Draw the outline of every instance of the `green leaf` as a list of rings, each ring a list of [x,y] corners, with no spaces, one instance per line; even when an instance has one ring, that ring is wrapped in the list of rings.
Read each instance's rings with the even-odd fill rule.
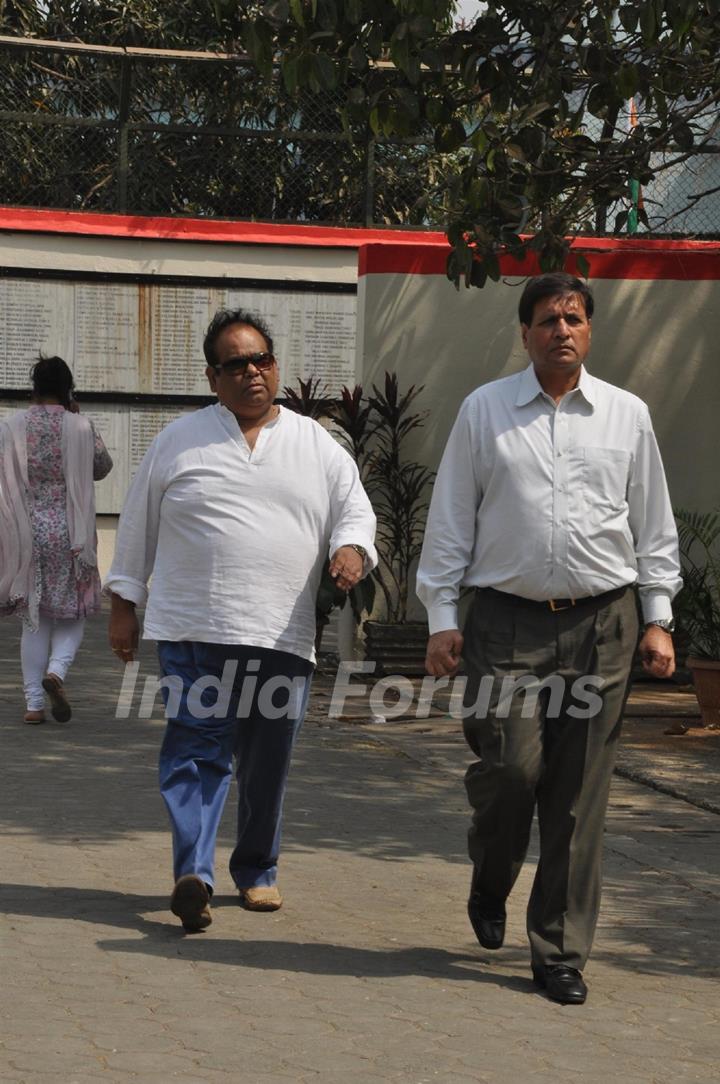
[[[474,258],[470,274],[470,283],[477,288],[483,288],[487,281],[488,275],[483,262],[480,258]]]
[[[444,64],[444,59],[442,54],[438,49],[428,48],[423,48],[420,52],[420,61],[432,71],[442,71]]]
[[[629,5],[624,5],[619,7],[618,14],[619,21],[623,27],[628,33],[632,33],[636,28],[638,21],[638,11],[636,7]]]
[[[332,91],[336,88],[337,82],[337,74],[335,66],[331,58],[325,53],[316,53],[314,58],[317,76],[319,82],[324,89]]]
[[[477,50],[471,50],[466,60],[463,71],[463,80],[466,86],[473,87],[477,80],[477,75],[478,63],[481,53]]]
[[[298,56],[292,56],[282,62],[282,75],[285,86],[290,95],[294,95],[298,86]]]
[[[468,201],[473,211],[486,207],[490,198],[490,188],[487,178],[480,176],[473,180],[468,193]]]
[[[419,83],[421,74],[421,66],[419,58],[416,54],[411,54],[406,65],[405,72],[411,84],[416,85]]]
[[[506,143],[504,149],[508,156],[518,161],[523,162],[526,160],[522,147],[514,143]]]
[[[490,95],[493,108],[500,115],[507,113],[510,107],[511,93],[511,89],[506,81],[502,81],[492,88]]]
[[[459,266],[456,252],[453,248],[447,257],[446,270],[446,276],[459,290]]]
[[[640,27],[643,40],[646,45],[650,45],[655,43],[657,31],[657,25],[655,12],[653,4],[646,1],[640,6]]]
[[[621,66],[616,76],[616,84],[619,94],[623,99],[628,100],[634,97],[638,90],[639,84],[639,76],[637,67],[633,64],[626,63]]]
[[[615,232],[620,232],[625,226],[628,220],[629,212],[626,210],[621,212],[616,216],[615,221]]]
[[[554,271],[557,269],[556,257],[552,251],[541,250],[539,257],[539,266],[542,273],[546,273]]]
[[[302,0],[289,0],[290,11],[294,20],[298,26],[304,27],[305,23],[302,7]]]
[[[609,89],[607,85],[603,84],[595,84],[592,88],[588,98],[587,109],[593,115],[603,120],[607,114],[609,106]]]
[[[501,270],[499,261],[496,255],[492,254],[485,255],[484,264],[484,268],[488,277],[495,282],[499,281],[501,276]]]
[[[338,21],[338,13],[334,0],[316,0],[316,11],[313,11],[313,18],[317,17],[318,24],[322,29],[332,31],[336,29]]]
[[[433,19],[425,14],[421,13],[413,16],[409,22],[409,30],[412,36],[418,39],[429,38],[434,34],[435,30]],[[437,4],[433,3],[433,8],[437,8]]]
[[[449,124],[442,127],[437,128],[435,132],[435,146],[438,151],[446,153],[454,151],[466,143],[467,134],[464,126],[458,119],[453,119]]]
[[[368,65],[368,60],[365,51],[357,40],[351,47],[348,53],[349,60],[353,68],[358,71],[364,71]]]
[[[668,115],[666,98],[662,91],[658,88],[653,89],[653,98],[660,121],[664,124],[666,124]]]
[[[272,54],[270,46],[270,29],[268,24],[248,21],[243,27],[242,38],[245,48],[262,74],[269,77],[272,73]]]
[[[288,0],[270,0],[263,5],[263,16],[276,26],[281,26],[288,21],[290,12]]]
[[[577,268],[580,273],[580,275],[587,279],[590,271],[590,263],[586,256],[582,253],[576,253],[575,255]]]
[[[528,123],[552,107],[548,101],[542,101],[531,106],[528,110],[523,113],[523,122]]]
[[[425,115],[428,121],[435,126],[439,126],[447,121],[449,116],[449,108],[443,100],[438,98],[431,98],[425,102]]]
[[[522,148],[527,159],[534,160],[542,153],[545,138],[544,133],[541,128],[533,125],[522,128],[518,133],[516,138],[518,143]]]
[[[314,59],[311,53],[306,51],[298,55],[298,85],[302,87],[310,85],[316,81],[314,66]]]
[[[677,144],[681,150],[686,151],[691,150],[694,145],[694,135],[691,127],[687,122],[682,121],[675,124],[672,129],[672,134]]]
[[[375,59],[379,58],[381,54],[383,45],[383,34],[382,27],[375,23],[371,28],[367,36],[367,51],[370,56]]]

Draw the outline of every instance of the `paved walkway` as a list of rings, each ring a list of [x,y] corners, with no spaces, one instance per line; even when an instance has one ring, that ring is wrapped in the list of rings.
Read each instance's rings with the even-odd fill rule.
[[[70,724],[22,725],[16,627],[0,622],[0,739],[2,743],[2,887],[0,891],[0,1080],[20,1084],[259,1082],[506,1084],[512,1082],[605,1084],[612,1075],[627,1084],[709,1084],[720,1079],[720,1006],[718,995],[719,816],[688,801],[616,776],[607,833],[606,888],[594,955],[587,970],[591,1000],[582,1008],[549,1003],[530,983],[522,911],[534,869],[529,860],[511,901],[507,945],[500,953],[484,952],[471,935],[464,909],[469,874],[464,843],[467,814],[461,780],[467,754],[448,720],[368,726],[354,721],[328,723],[320,687],[295,760],[288,800],[281,882],[287,905],[275,915],[249,914],[236,905],[228,875],[220,873],[213,926],[202,935],[185,936],[167,909],[170,880],[168,831],[154,779],[163,719],[114,718],[121,674],[104,646],[104,620],[93,620],[68,689],[79,706]],[[717,736],[693,737],[693,769],[712,778],[703,797],[720,805]],[[649,751],[641,734],[630,741],[647,761],[678,757],[676,777],[687,772],[687,734]],[[225,870],[233,839],[230,810],[222,830],[217,868]],[[143,674],[153,673],[152,653],[144,649]]]

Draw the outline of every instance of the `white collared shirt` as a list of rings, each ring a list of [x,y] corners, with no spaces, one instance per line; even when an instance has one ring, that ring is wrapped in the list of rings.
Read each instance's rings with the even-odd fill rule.
[[[366,572],[378,562],[374,545],[375,517],[352,458],[317,422],[281,408],[278,417],[261,429],[251,452],[233,413],[218,403],[171,422],[152,442],[131,484],[119,522],[115,554],[104,588],[140,605],[147,601],[143,637],[159,640],[229,643],[267,647],[314,659],[315,599],[324,561],[344,544],[359,544],[367,550]]]
[[[671,601],[681,586],[677,534],[660,456],[646,405],[632,394],[591,376],[583,366],[577,386],[557,403],[542,390],[531,363],[524,371],[477,388],[463,403],[445,450],[434,488],[417,580],[417,594],[428,610],[430,633],[458,628],[457,602],[460,586],[488,587],[535,600],[584,597],[638,582],[645,621],[672,617]]]

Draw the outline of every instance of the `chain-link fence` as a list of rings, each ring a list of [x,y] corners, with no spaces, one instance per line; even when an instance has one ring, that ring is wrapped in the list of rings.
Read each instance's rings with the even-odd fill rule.
[[[381,140],[344,129],[341,114],[344,94],[288,96],[278,75],[265,80],[248,61],[224,56],[97,47],[0,38],[0,202],[4,204],[78,210],[356,225],[441,226],[440,212],[426,199],[444,164],[430,144],[421,139]],[[653,233],[720,234],[720,146],[660,175],[643,193]],[[612,229],[616,207],[609,210],[601,230]]]

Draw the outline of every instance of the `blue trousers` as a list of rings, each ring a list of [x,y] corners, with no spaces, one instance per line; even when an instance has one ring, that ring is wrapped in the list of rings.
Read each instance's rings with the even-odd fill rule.
[[[160,787],[172,824],[174,878],[193,872],[214,888],[214,857],[216,837],[231,778],[234,755],[238,793],[237,843],[230,859],[230,873],[237,887],[270,886],[276,882],[283,804],[292,751],[306,711],[313,667],[309,661],[288,653],[264,648],[196,642],[160,641],[158,647],[167,722],[159,760]]]

